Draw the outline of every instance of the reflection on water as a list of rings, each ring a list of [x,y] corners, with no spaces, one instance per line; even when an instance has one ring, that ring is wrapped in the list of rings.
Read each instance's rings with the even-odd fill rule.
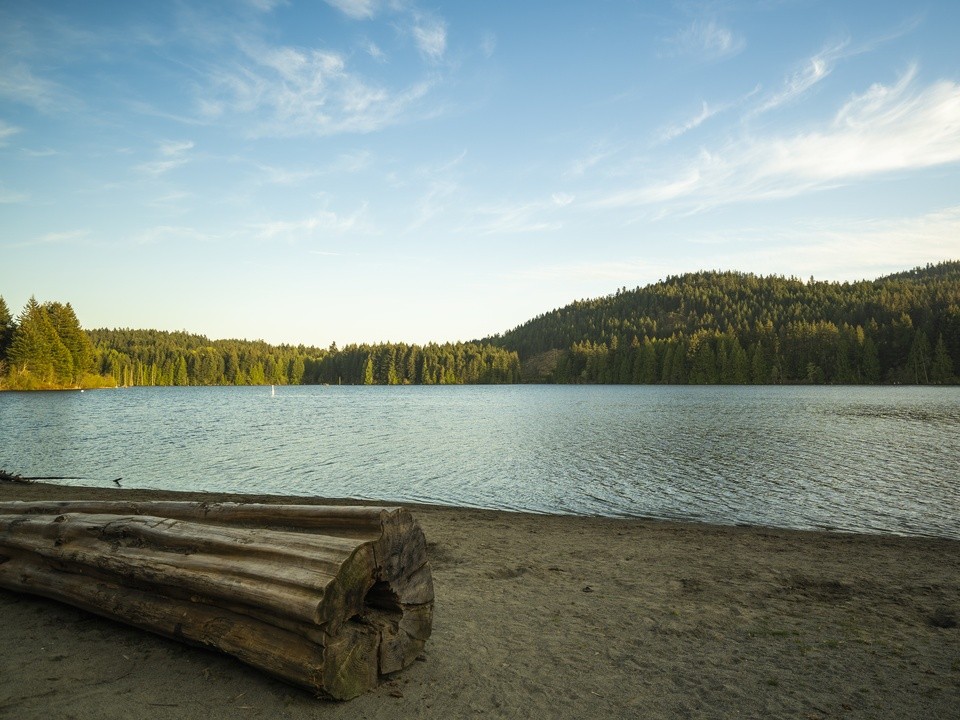
[[[282,387],[272,397],[269,388],[147,388],[79,393],[0,393],[0,468],[30,476],[75,475],[84,484],[112,486],[112,478],[122,477],[124,487],[331,496],[449,504],[542,512],[691,519],[716,522],[960,537],[960,388],[870,388],[586,386],[499,386],[489,387]]]

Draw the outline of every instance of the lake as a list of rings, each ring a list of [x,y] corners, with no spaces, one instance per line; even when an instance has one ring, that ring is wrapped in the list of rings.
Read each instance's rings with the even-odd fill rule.
[[[480,386],[386,387],[288,386],[227,388],[137,388],[80,392],[0,393],[0,468],[26,476],[73,476],[62,483],[113,487],[115,477],[127,488],[304,495],[432,503],[547,513],[631,516],[784,527],[960,537],[960,388],[872,387]]]

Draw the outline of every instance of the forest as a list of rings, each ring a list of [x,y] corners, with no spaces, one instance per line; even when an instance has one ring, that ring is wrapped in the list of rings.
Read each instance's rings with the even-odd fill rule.
[[[660,282],[600,298],[578,301],[537,317],[505,333],[473,342],[419,345],[395,343],[316,347],[269,344],[251,340],[213,340],[183,331],[83,329],[70,303],[29,301],[15,319],[0,296],[0,389],[45,389],[151,385],[441,384],[548,383],[711,384],[957,384],[960,365],[960,261],[926,266],[870,281],[841,283],[730,272],[701,272],[669,277]]]
[[[533,319],[506,333],[483,340],[518,352],[522,364],[522,380],[529,382],[582,383],[740,384],[810,383],[815,384],[955,384],[960,366],[960,262],[951,261],[919,268],[870,281],[842,283],[726,272],[698,272],[668,278],[659,283],[632,290],[624,288],[606,297],[578,301]]]
[[[32,297],[15,321],[0,296],[0,389],[46,389],[134,386],[350,384],[471,384],[514,383],[520,379],[520,366],[517,354],[497,346],[472,343],[415,345],[392,343],[326,348],[284,345],[274,346],[261,341],[237,340],[211,340],[201,335],[153,330],[103,329],[83,331],[70,303],[40,302]]]

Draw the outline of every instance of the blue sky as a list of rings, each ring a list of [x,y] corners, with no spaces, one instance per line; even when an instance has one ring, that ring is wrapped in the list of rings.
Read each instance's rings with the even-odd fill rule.
[[[84,327],[140,327],[322,346],[352,342],[469,340],[505,330],[558,306],[701,268],[853,281],[940,260],[960,258],[960,3],[762,1],[752,2],[414,2],[383,0],[184,2],[0,2],[0,293],[16,315],[29,297],[72,302]]]

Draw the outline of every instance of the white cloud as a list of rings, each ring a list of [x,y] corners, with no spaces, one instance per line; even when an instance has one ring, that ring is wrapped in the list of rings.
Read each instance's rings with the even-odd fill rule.
[[[194,145],[193,141],[172,141],[168,140],[160,143],[158,149],[160,159],[144,163],[137,166],[138,170],[149,175],[156,176],[162,175],[189,162],[188,152],[193,149]]]
[[[375,60],[383,62],[387,59],[384,52],[377,44],[372,41],[366,41],[363,46],[368,55]]]
[[[0,147],[4,147],[7,143],[7,139],[22,131],[21,128],[7,124],[4,120],[0,120]]]
[[[673,55],[691,56],[710,61],[735,55],[741,51],[745,45],[745,41],[728,28],[724,27],[713,20],[695,20],[690,26],[680,31],[667,42],[673,49]]]
[[[142,245],[151,245],[183,241],[198,242],[209,242],[217,238],[191,227],[166,225],[161,225],[148,228],[142,231],[133,238],[136,243]]]
[[[319,175],[320,171],[315,169],[307,170],[294,170],[261,164],[257,164],[256,167],[262,174],[262,182],[267,184],[284,185],[295,185]]]
[[[876,84],[866,92],[849,100],[825,127],[790,136],[748,137],[713,152],[703,150],[681,173],[641,187],[617,192],[594,203],[600,207],[609,207],[672,203],[695,209],[747,200],[792,196],[878,174],[896,171],[908,171],[960,161],[960,84],[946,80],[915,89],[913,69],[892,86]]]
[[[23,203],[29,200],[29,195],[21,192],[8,190],[2,185],[0,185],[0,204],[16,204]]]
[[[571,202],[573,197],[555,193],[549,200],[520,203],[507,203],[479,208],[476,212],[480,219],[476,222],[471,224],[470,229],[481,235],[523,234],[559,231],[564,225],[554,214]],[[569,197],[569,202],[562,202]],[[558,194],[561,202],[557,201]]]
[[[343,216],[335,212],[323,209],[316,212],[312,216],[296,220],[279,220],[256,224],[252,226],[258,239],[267,241],[284,240],[295,242],[302,239],[313,237],[317,233],[336,234],[366,229],[362,216],[366,209],[365,205],[351,215]]]
[[[60,86],[53,82],[36,76],[25,63],[6,63],[0,57],[0,98],[30,106],[42,112],[51,112],[68,103],[72,103],[68,95]]]
[[[847,50],[847,42],[845,41],[825,49],[803,63],[786,79],[782,88],[765,99],[753,112],[757,113],[763,113],[794,101],[828,76],[832,71],[837,60],[850,54]]]
[[[485,57],[490,58],[495,52],[497,45],[497,36],[493,33],[488,31],[481,34],[480,47],[481,51]]]
[[[587,154],[573,161],[568,168],[563,174],[566,177],[576,178],[584,175],[590,170],[594,168],[604,161],[618,154],[618,150],[609,148],[605,144],[601,143],[591,148]]]
[[[325,136],[344,133],[366,133],[386,127],[397,122],[429,92],[431,85],[426,80],[396,91],[372,84],[350,69],[344,56],[331,51],[305,50],[283,46],[275,47],[249,41],[241,43],[245,61],[224,66],[214,73],[207,100],[221,115],[229,111],[254,119],[252,123],[246,121],[248,134],[255,137],[312,135]]]
[[[23,148],[22,152],[31,157],[39,158],[55,156],[59,154],[57,151],[51,148],[45,148],[38,150]]]
[[[698,127],[707,120],[723,110],[723,107],[716,107],[712,108],[703,100],[701,111],[694,117],[678,125],[671,126],[664,131],[662,135],[662,141],[666,142],[674,139]]]
[[[271,12],[275,7],[287,4],[286,0],[247,0],[248,4],[252,6],[253,8],[262,12]]]
[[[74,230],[55,232],[50,232],[34,238],[17,243],[13,243],[10,247],[27,247],[45,245],[70,244],[83,240],[90,235],[90,231],[85,229]]]
[[[551,198],[554,204],[560,207],[566,206],[570,204],[575,200],[575,196],[564,192],[556,192],[551,195]]]
[[[446,50],[447,38],[447,30],[446,25],[443,21],[433,18],[418,17],[412,31],[416,43],[421,55],[434,62],[441,60]]]
[[[733,268],[764,274],[812,276],[822,280],[852,281],[877,277],[887,273],[927,263],[956,258],[960,233],[960,206],[952,206],[918,216],[863,220],[816,219],[803,222],[755,228],[733,228],[721,234],[688,238],[702,247],[698,254],[703,267]]]
[[[377,4],[376,0],[325,0],[327,4],[339,10],[348,16],[354,19],[370,19],[375,15],[377,8]]]
[[[196,145],[191,141],[165,141],[160,144],[159,150],[162,155],[168,157],[178,157],[190,150]]]

